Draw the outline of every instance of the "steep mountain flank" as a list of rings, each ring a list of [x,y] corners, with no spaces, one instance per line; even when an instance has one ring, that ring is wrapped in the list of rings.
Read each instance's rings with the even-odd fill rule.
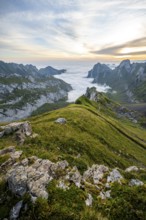
[[[63,70],[57,70],[51,67],[47,67],[47,72],[38,69],[34,66],[30,65],[26,65],[11,63],[5,63],[0,60],[0,121],[9,121],[27,117],[35,110],[46,103],[52,103],[64,100],[65,101],[67,99],[68,93],[71,89],[71,86],[63,81],[55,78],[52,75],[52,71],[56,73],[60,74]]]
[[[106,84],[110,86],[111,88],[111,92],[110,97],[115,99],[116,100],[124,102],[146,102],[146,63],[133,63],[131,64],[129,60],[124,60],[114,70],[111,70],[110,68],[103,64],[99,64],[99,63],[94,66],[92,70],[89,71],[88,76],[88,77],[93,78],[94,78],[93,83]]]

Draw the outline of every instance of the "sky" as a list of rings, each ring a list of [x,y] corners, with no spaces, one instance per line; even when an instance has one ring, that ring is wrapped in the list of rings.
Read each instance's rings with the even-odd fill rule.
[[[90,60],[109,61],[126,59],[139,60],[146,60],[146,0],[0,0],[0,59],[9,62],[42,62],[52,60]]]

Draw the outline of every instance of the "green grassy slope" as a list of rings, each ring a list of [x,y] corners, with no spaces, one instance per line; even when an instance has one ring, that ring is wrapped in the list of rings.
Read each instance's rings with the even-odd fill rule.
[[[146,166],[146,158],[145,154],[146,150],[146,130],[142,128],[138,125],[128,121],[114,117],[114,113],[107,108],[105,108],[103,104],[99,104],[90,101],[84,97],[82,97],[76,102],[84,104],[73,104],[61,109],[57,110],[38,116],[30,118],[30,121],[34,132],[39,135],[34,139],[27,139],[23,147],[23,150],[26,155],[34,155],[56,161],[60,158],[65,159],[72,165],[76,165],[81,171],[87,168],[86,167],[95,163],[104,164],[113,167],[125,168],[131,165]],[[66,118],[67,123],[63,125],[55,123],[55,120],[61,117]],[[7,137],[0,144],[1,148],[3,146],[6,139],[9,144]]]
[[[65,159],[69,162],[70,166],[77,166],[81,173],[93,164],[105,164],[112,168],[118,167],[124,169],[131,165],[135,165],[139,167],[146,167],[146,130],[140,127],[139,124],[134,124],[126,119],[118,119],[113,111],[106,106],[109,101],[105,96],[99,103],[89,100],[83,96],[76,101],[76,104],[72,104],[64,108],[46,113],[42,115],[33,117],[29,119],[32,126],[33,132],[39,135],[34,138],[27,138],[23,146],[17,146],[17,148],[23,150],[23,157],[28,156],[35,155],[41,158],[47,158],[54,162]],[[28,210],[24,213],[20,219],[38,219],[45,220],[50,219],[59,220],[114,220],[145,219],[146,215],[145,208],[146,202],[145,195],[146,189],[145,185],[138,187],[131,187],[127,185],[113,184],[111,191],[112,199],[108,199],[104,201],[98,198],[98,190],[92,189],[89,190],[94,197],[93,207],[85,207],[85,201],[87,194],[87,189],[79,189],[71,184],[70,189],[66,190],[60,189],[56,187],[54,180],[49,184],[47,189],[49,194],[48,200],[38,198],[35,204],[32,204],[27,197],[22,198],[28,203]],[[16,198],[7,191],[7,186],[0,183],[0,191],[2,196],[8,195],[10,199],[2,199],[6,202],[0,208],[3,218],[8,216],[9,211],[12,205],[16,204]],[[127,182],[132,178],[136,178],[140,179],[146,183],[145,170],[138,173],[125,173],[121,170],[125,176]],[[12,145],[17,145],[13,136],[6,136],[1,139],[0,145],[0,149]],[[54,121],[61,117],[66,118],[67,124],[59,124]],[[119,105],[111,102],[112,107]],[[0,163],[2,163],[9,158],[4,158]]]

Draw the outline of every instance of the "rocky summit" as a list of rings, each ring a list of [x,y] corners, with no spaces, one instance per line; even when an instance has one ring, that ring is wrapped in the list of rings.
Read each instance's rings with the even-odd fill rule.
[[[25,118],[31,115],[33,111],[37,110],[40,107],[47,103],[53,103],[62,100],[66,101],[68,96],[68,92],[72,89],[70,85],[59,79],[53,77],[53,75],[60,74],[66,70],[58,70],[51,67],[50,66],[39,70],[33,65],[27,65],[11,63],[6,63],[0,60],[0,121],[10,121]]]
[[[130,60],[123,60],[114,70],[110,69],[107,65],[98,63],[88,72],[88,76],[89,78],[93,78],[93,83],[105,84],[111,87],[110,91],[109,89],[110,95],[110,97],[117,101],[127,102],[132,103],[145,102],[146,100],[146,63],[131,63]]]
[[[102,93],[98,92],[95,87],[88,88],[85,94],[77,99],[75,104],[71,104],[66,107],[40,115],[35,117],[31,117],[25,121],[14,122],[0,125],[0,219],[23,220],[46,220],[50,219],[54,220],[91,220],[130,220],[144,220],[146,216],[146,203],[145,199],[146,189],[146,130],[141,127],[141,118],[134,113],[124,108],[119,104],[111,100]]]

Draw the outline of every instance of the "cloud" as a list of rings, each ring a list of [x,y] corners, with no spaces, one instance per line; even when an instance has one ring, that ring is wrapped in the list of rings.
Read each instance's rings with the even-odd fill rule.
[[[89,78],[87,78],[87,73],[88,71],[91,67],[91,62],[90,64],[86,62],[87,63],[83,62],[81,66],[81,63],[79,63],[79,65],[76,61],[75,65],[71,64],[68,63],[67,68],[67,72],[60,75],[55,75],[55,77],[60,79],[64,80],[72,86],[73,90],[69,92],[68,96],[68,100],[69,102],[73,102],[80,96],[84,94],[85,94],[87,87],[91,87],[95,86],[96,87],[98,91],[103,92],[107,92],[110,87],[105,85],[94,84],[92,83],[93,79]],[[65,64],[64,65],[65,67]]]
[[[91,53],[97,54],[101,54],[118,55],[126,55],[130,54],[131,55],[135,55],[146,54],[146,37],[145,37],[131,41],[125,43],[120,45],[114,46],[112,46],[106,47],[100,50],[95,51],[91,51]],[[131,50],[135,49],[134,50],[136,51],[131,51],[130,50],[131,47]],[[129,51],[126,52],[126,49],[129,49]],[[124,51],[125,48],[125,52],[121,52],[123,51],[122,50]],[[144,47],[144,51],[143,49]]]

